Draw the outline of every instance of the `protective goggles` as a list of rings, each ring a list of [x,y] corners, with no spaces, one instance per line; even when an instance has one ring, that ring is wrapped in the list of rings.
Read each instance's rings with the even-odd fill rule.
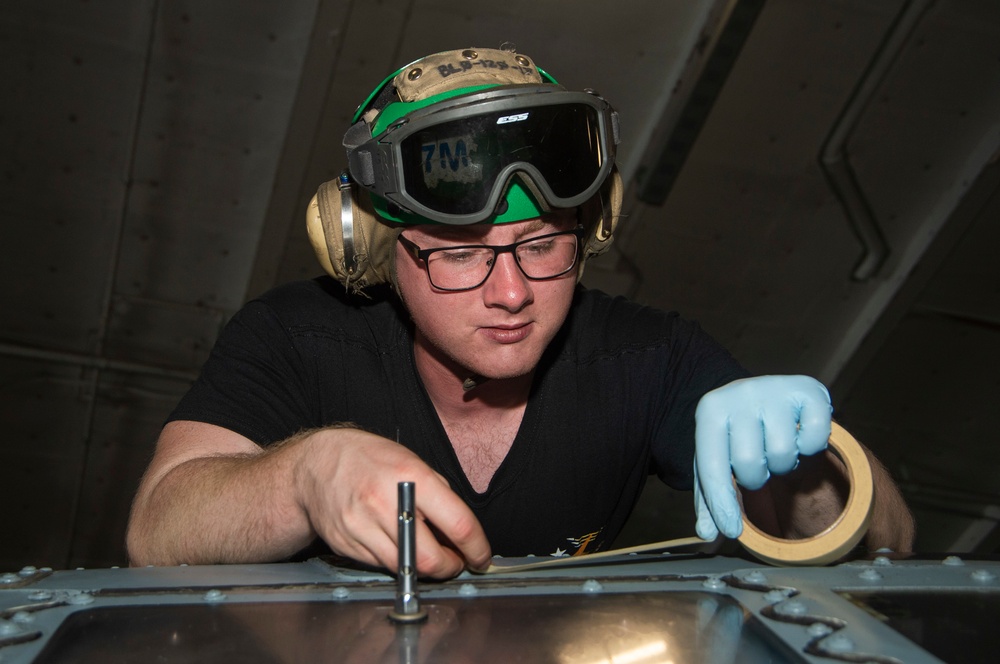
[[[364,122],[356,123],[345,137],[350,175],[358,184],[408,212],[435,222],[462,225],[483,222],[498,212],[512,177],[517,173],[531,192],[552,207],[565,208],[581,205],[597,192],[613,168],[618,140],[618,115],[603,98],[586,92],[572,92],[549,86],[492,88],[485,91],[453,97],[409,113],[392,122],[374,138]]]

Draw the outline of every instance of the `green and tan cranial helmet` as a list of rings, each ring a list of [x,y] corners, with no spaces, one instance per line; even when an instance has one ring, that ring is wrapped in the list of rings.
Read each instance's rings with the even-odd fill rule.
[[[359,108],[344,140],[349,167],[337,180],[322,184],[307,211],[308,234],[324,270],[353,290],[393,281],[395,246],[399,232],[408,225],[433,223],[454,225],[515,222],[538,217],[556,208],[578,208],[586,231],[578,278],[586,259],[608,249],[620,213],[623,185],[614,161],[619,132],[617,113],[597,93],[567,91],[526,56],[505,50],[467,49],[440,53],[417,60],[386,79]]]

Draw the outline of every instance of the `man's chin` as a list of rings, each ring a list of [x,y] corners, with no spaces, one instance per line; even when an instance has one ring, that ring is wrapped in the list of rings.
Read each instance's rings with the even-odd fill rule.
[[[511,380],[523,377],[531,372],[530,369],[525,371],[508,369],[504,370],[491,370],[487,369],[480,371],[470,371],[470,374],[476,382],[481,383],[489,380],[494,381]]]
[[[506,362],[487,363],[481,362],[470,363],[468,369],[470,373],[476,377],[481,378],[482,382],[486,380],[508,380],[521,378],[532,373],[537,363],[538,362],[525,362],[522,360],[516,363]]]

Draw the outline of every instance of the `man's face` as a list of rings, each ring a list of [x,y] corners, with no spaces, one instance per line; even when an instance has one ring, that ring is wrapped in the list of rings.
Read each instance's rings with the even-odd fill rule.
[[[416,352],[425,354],[439,365],[462,379],[472,374],[492,379],[511,378],[524,375],[533,370],[545,349],[564,321],[572,299],[576,281],[576,267],[560,277],[539,281],[528,279],[518,266],[512,253],[499,254],[487,281],[474,289],[458,292],[442,291],[432,287],[423,263],[397,243],[397,278],[400,294],[416,326]],[[538,219],[498,225],[479,224],[467,226],[428,225],[407,228],[402,235],[423,249],[473,244],[503,245],[576,227],[576,211],[565,211]]]

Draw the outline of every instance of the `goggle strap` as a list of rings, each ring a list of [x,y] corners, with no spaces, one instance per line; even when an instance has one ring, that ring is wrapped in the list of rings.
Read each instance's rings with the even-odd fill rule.
[[[391,82],[383,87],[378,94],[370,103],[366,111],[373,109],[380,111],[386,107],[390,103],[399,101],[399,97],[395,85]]]
[[[372,138],[371,131],[366,122],[362,120],[353,124],[345,134],[342,143],[345,149],[349,151],[356,149]]]
[[[371,139],[371,132],[366,122],[360,121],[351,126],[344,136],[343,144],[347,151],[348,163],[350,175],[363,186],[369,187],[373,186],[375,181],[374,170],[371,153],[367,150],[358,149]]]

